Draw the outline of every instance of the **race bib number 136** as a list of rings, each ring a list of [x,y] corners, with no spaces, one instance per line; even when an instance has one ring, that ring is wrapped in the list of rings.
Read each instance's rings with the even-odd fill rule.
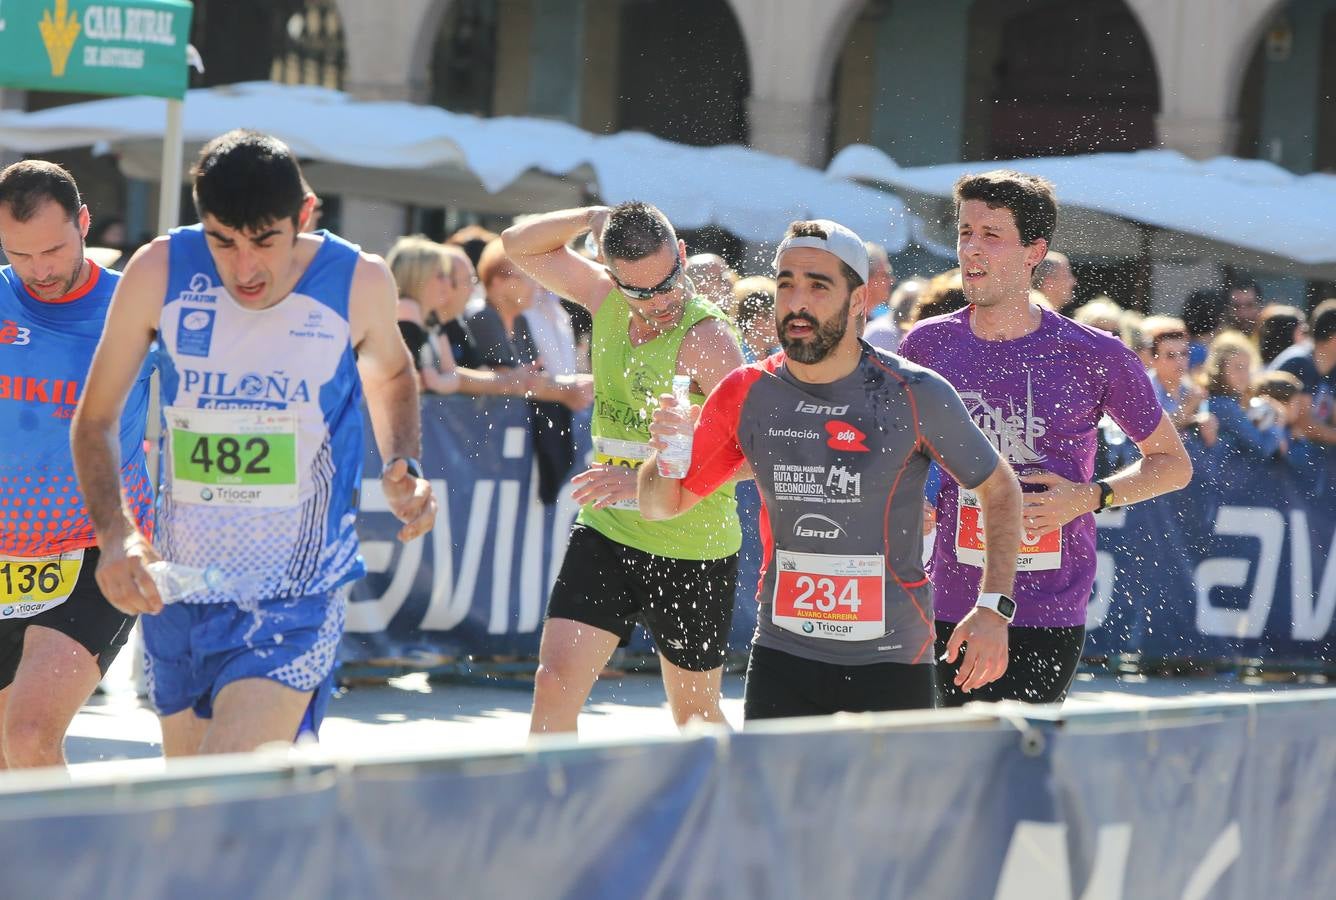
[[[595,454],[595,462],[601,465],[613,465],[635,470],[639,468],[649,456],[651,450],[647,443],[625,440],[600,437],[595,437],[593,441]],[[623,510],[639,510],[637,498],[632,497],[611,503],[609,508]]]
[[[57,556],[34,558],[0,556],[0,618],[27,618],[63,604],[74,590],[82,567],[84,550]]]

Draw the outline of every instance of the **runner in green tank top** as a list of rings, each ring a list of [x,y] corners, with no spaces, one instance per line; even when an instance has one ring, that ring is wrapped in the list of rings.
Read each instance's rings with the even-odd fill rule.
[[[688,332],[701,321],[724,318],[718,308],[700,296],[690,297],[676,326],[637,346],[631,341],[626,324],[631,318],[630,303],[615,287],[600,305],[594,319],[592,354],[595,400],[592,428],[596,463],[636,469],[649,453],[649,421],[660,394],[671,393],[672,378],[678,372],[680,349]],[[713,560],[739,552],[741,537],[732,483],[708,496],[684,516],[671,522],[648,521],[640,515],[634,495],[607,506],[583,506],[577,520],[615,541],[648,553],[678,559]],[[693,394],[693,405],[704,404],[704,394]]]
[[[705,498],[692,513],[669,523],[645,521],[637,511],[635,470],[649,455],[649,424],[660,395],[671,391],[674,374],[690,375],[696,405],[743,360],[737,341],[721,310],[695,294],[684,274],[685,248],[663,213],[647,203],[631,202],[612,209],[597,207],[556,212],[533,218],[504,232],[503,239],[510,259],[550,291],[584,305],[593,314],[594,465],[575,478],[574,498],[582,505],[547,610],[536,677],[531,733],[570,732],[598,674],[638,620],[648,627],[658,647],[669,705],[679,726],[696,718],[723,722],[719,707],[720,677],[733,610],[740,531],[731,483]],[[587,231],[598,237],[605,266],[570,251],[571,241]]]

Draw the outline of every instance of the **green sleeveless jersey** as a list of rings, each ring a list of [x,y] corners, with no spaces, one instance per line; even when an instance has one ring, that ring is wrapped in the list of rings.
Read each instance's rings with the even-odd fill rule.
[[[679,350],[690,327],[707,318],[727,319],[717,307],[698,295],[687,302],[679,326],[640,346],[633,346],[627,333],[631,310],[623,295],[614,287],[593,317],[592,362],[595,401],[592,428],[595,461],[638,468],[651,452],[648,443],[650,418],[661,393],[671,393]],[[709,560],[730,556],[740,550],[741,534],[732,482],[705,497],[687,513],[668,521],[647,521],[640,515],[635,499],[602,509],[584,506],[576,519],[612,540],[651,554],[680,559]],[[705,397],[693,394],[693,403],[703,404]]]

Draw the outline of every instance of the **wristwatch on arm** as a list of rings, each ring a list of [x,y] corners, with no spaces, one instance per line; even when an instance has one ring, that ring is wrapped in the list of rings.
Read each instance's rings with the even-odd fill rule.
[[[382,471],[382,478],[396,461],[402,460],[406,462],[408,474],[415,478],[420,479],[424,478],[423,470],[419,461],[415,458],[404,456],[396,456],[386,461],[383,466]]]
[[[986,592],[980,594],[976,603],[976,607],[987,609],[997,613],[1009,623],[1013,621],[1016,613],[1016,602],[1010,597],[1002,593]]]
[[[1095,511],[1097,513],[1113,508],[1115,504],[1114,501],[1113,490],[1107,481],[1102,480],[1098,480],[1093,483],[1100,489],[1098,505]]]

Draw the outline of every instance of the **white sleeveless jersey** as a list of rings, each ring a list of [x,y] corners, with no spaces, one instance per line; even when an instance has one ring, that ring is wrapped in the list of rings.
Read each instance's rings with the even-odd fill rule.
[[[171,232],[169,285],[160,320],[163,425],[156,546],[166,559],[196,567],[219,566],[226,575],[240,577],[259,598],[297,597],[326,592],[363,574],[354,523],[363,452],[362,393],[350,336],[349,293],[359,248],[329,233],[291,293],[272,308],[252,310],[239,305],[223,287],[199,225]],[[224,602],[227,593],[204,593],[188,598],[193,602]]]

